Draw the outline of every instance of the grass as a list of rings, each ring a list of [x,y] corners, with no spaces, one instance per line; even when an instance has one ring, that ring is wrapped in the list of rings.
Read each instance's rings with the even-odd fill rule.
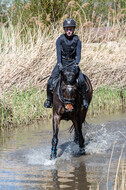
[[[98,89],[94,91],[93,95],[93,99],[90,106],[88,113],[90,115],[94,115],[92,116],[99,115],[100,113],[107,114],[111,114],[122,110],[123,112],[126,108],[126,89],[114,87],[110,87],[102,86],[98,88]]]
[[[39,90],[32,87],[29,89],[27,89],[20,91],[15,88],[14,92],[10,94],[11,93],[6,93],[3,100],[1,107],[1,127],[10,127],[11,125],[14,126],[20,126],[24,124],[26,124],[24,125],[30,124],[31,120],[32,122],[35,120],[43,118],[49,118],[51,113],[51,110],[47,109],[46,111],[43,106],[43,105],[45,98],[45,92],[41,93],[40,94]],[[4,105],[8,105],[8,107],[4,107],[6,106]],[[6,100],[6,104],[5,103]]]
[[[3,100],[1,103],[0,113],[1,117],[1,127],[10,127],[10,125],[15,126],[19,126],[28,124],[32,121],[46,118],[47,119],[51,117],[52,115],[52,109],[45,109],[43,105],[46,98],[46,91],[42,91],[42,93],[38,88],[34,88],[30,83],[30,89],[20,90],[16,88],[15,88],[13,92],[4,94]],[[126,108],[126,103],[125,105],[126,99],[126,89],[111,88],[102,86],[96,90],[94,90],[94,93],[92,101],[88,111],[88,117],[95,116],[96,116],[102,113],[107,114],[115,113],[118,111],[124,111]]]

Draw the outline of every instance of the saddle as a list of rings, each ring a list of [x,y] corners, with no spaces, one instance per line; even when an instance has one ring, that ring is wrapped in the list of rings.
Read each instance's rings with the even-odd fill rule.
[[[52,89],[53,89],[52,91],[53,93],[58,83],[60,83],[61,79],[61,75],[57,76],[59,77],[53,79],[52,82]],[[84,73],[83,75],[84,79],[85,79],[86,91],[87,93],[89,90],[89,86],[87,82],[86,83],[87,79],[87,77]],[[80,90],[78,78],[77,79],[78,92],[81,94],[81,90]]]

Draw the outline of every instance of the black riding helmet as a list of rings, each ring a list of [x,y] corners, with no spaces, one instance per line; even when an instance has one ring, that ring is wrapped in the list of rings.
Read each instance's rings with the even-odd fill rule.
[[[64,20],[63,24],[63,28],[70,27],[76,27],[76,23],[73,19],[69,18],[65,19],[67,20]]]

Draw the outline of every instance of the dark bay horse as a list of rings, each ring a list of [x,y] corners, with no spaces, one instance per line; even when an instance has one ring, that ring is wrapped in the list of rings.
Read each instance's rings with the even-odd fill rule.
[[[78,141],[81,154],[85,154],[84,139],[82,133],[82,124],[85,120],[88,108],[83,108],[81,107],[81,103],[82,101],[80,92],[78,89],[78,85],[77,80],[79,71],[79,67],[75,65],[74,67],[73,65],[68,67],[61,71],[61,77],[54,91],[53,96],[53,131],[52,146],[50,158],[52,159],[56,158],[57,154],[58,134],[60,121],[63,120],[71,120],[73,124],[75,132],[75,141]],[[91,83],[89,79],[85,75],[85,79],[87,83],[89,88],[86,95],[87,97],[88,104],[90,104],[92,97],[93,91]]]

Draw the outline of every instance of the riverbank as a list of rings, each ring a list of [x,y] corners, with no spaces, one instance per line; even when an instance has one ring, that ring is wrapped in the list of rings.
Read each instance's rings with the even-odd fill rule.
[[[59,30],[52,28],[48,29],[43,32],[39,28],[34,32],[30,30],[26,33],[23,40],[20,31],[21,27],[15,29],[12,25],[10,28],[6,28],[3,26],[1,26],[1,32],[0,57],[0,95],[2,98],[5,91],[12,91],[16,88],[21,90],[24,89],[29,88],[31,82],[33,87],[38,87],[42,92],[46,87],[46,85],[48,78],[42,82],[41,79],[50,74],[56,63],[56,40],[61,33],[63,33],[63,29],[59,27]],[[101,34],[99,34],[103,27],[99,27],[96,31],[92,33],[92,28],[79,28],[76,32],[79,36],[82,42],[82,47],[81,60],[79,65],[83,73],[85,73],[90,79],[94,89],[96,89],[102,85],[124,87],[126,86],[126,59],[125,50],[126,44],[125,31],[126,27],[124,24],[123,28],[114,26],[108,30],[104,29]]]
[[[14,29],[13,27],[7,28],[3,27],[1,28],[2,34],[2,40],[4,40],[4,44],[1,44],[0,53],[1,53],[0,62],[0,105],[1,126],[8,126],[12,125],[17,126],[25,124],[28,124],[34,120],[39,119],[50,118],[52,114],[52,109],[44,109],[43,104],[46,97],[46,85],[48,78],[42,81],[40,80],[50,74],[56,63],[56,50],[55,43],[58,36],[63,32],[62,29],[56,29],[50,32],[45,30],[43,34],[39,28],[33,36],[29,30],[23,42],[20,36],[20,28]],[[94,91],[93,99],[88,112],[88,116],[94,116],[100,113],[112,113],[120,110],[125,111],[126,109],[126,59],[125,52],[126,42],[125,35],[120,35],[117,39],[115,35],[112,30],[107,31],[107,37],[103,36],[102,40],[98,40],[98,35],[95,34],[95,39],[87,36],[91,31],[87,30],[87,33],[80,28],[77,32],[80,36],[82,43],[82,56],[80,64],[81,70],[90,78]],[[113,38],[107,38],[112,35],[113,33]]]
[[[1,115],[1,127],[19,126],[24,125],[31,124],[29,123],[36,121],[34,120],[48,119],[52,117],[52,109],[45,109],[43,105],[46,98],[46,91],[41,92],[39,89],[31,87],[30,85],[30,89],[20,90],[15,88],[14,92],[12,93],[8,93],[8,92],[4,94],[3,100],[1,103],[0,113]],[[102,86],[94,91],[93,98],[90,106],[88,112],[87,117],[95,117],[101,114],[107,115],[110,114],[120,112],[125,112],[126,108],[126,88],[116,88],[104,87]],[[6,102],[8,102],[8,107],[6,103]]]

